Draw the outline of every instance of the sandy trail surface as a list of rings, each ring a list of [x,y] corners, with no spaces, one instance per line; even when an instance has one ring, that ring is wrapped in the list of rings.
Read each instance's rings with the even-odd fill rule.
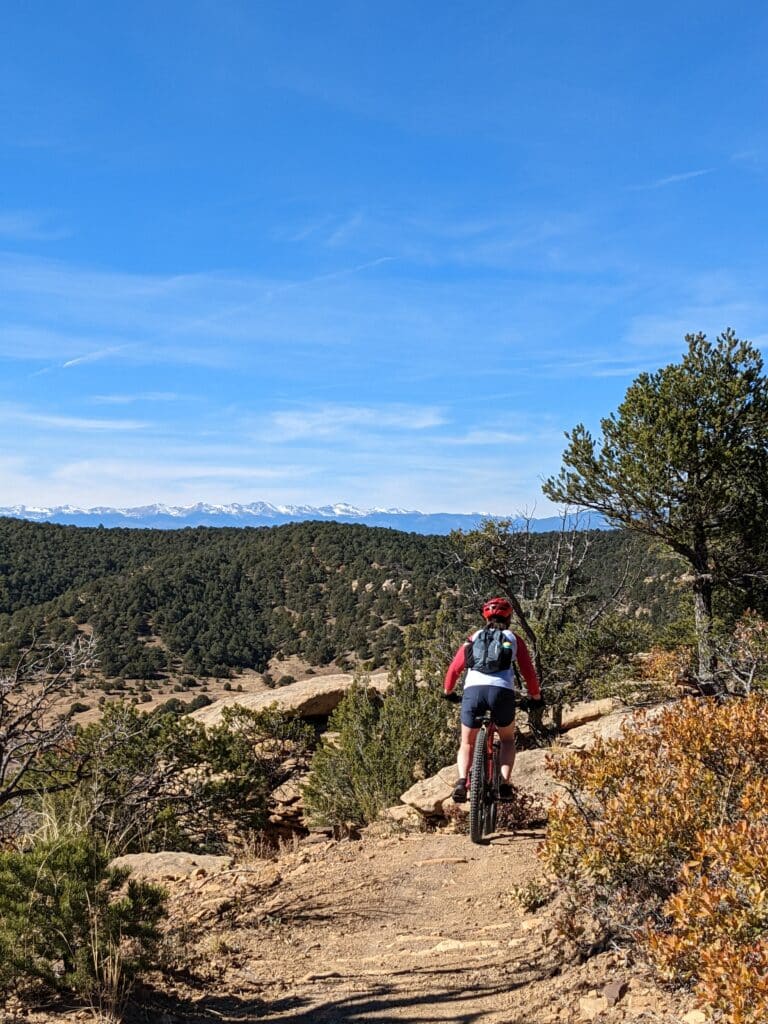
[[[629,967],[622,954],[608,951],[581,964],[568,960],[550,914],[524,912],[511,892],[539,875],[536,851],[543,834],[530,831],[493,836],[486,846],[473,845],[465,835],[442,832],[371,836],[361,841],[303,843],[274,862],[254,862],[221,875],[189,882],[172,891],[169,942],[178,946],[176,975],[166,975],[139,993],[134,1019],[164,1023],[251,1021],[302,1024],[362,1024],[456,1022],[498,1024],[549,1024],[584,1021],[679,1024],[693,1005],[689,998],[662,992],[636,967]],[[621,995],[609,1006],[603,991],[609,985]]]

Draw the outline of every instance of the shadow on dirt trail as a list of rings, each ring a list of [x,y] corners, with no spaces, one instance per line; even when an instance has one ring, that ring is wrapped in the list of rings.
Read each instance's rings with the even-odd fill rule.
[[[205,995],[198,999],[174,999],[158,993],[155,1000],[148,991],[144,1007],[135,1006],[128,1019],[135,1024],[284,1024],[443,1024],[478,1024],[493,1014],[492,1005],[498,1013],[498,999],[533,983],[554,977],[559,971],[550,963],[527,964],[523,969],[493,967],[486,972],[496,976],[485,981],[478,977],[477,967],[396,970],[391,972],[392,982],[371,983],[369,979],[352,976],[325,979],[325,984],[335,984],[344,991],[338,994],[307,991],[272,1000],[227,996]],[[530,1024],[535,1018],[528,1012],[520,1016],[504,1015],[505,1024]],[[365,991],[349,992],[356,985],[366,985]]]

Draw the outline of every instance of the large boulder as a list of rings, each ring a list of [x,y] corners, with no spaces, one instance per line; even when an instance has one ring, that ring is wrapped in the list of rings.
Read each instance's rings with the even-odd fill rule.
[[[154,882],[159,882],[202,877],[219,873],[233,867],[233,858],[225,856],[194,854],[175,851],[160,851],[162,852],[128,854],[115,858],[111,863],[111,867],[129,869],[135,877]]]
[[[555,781],[546,764],[548,756],[556,756],[556,748],[534,748],[517,752],[511,782],[519,789],[536,797],[545,804],[555,791],[557,787]]]
[[[612,714],[620,705],[615,698],[606,698],[598,700],[581,702],[567,708],[562,712],[561,721],[561,732],[564,733]],[[517,717],[517,725],[520,735],[526,740],[531,738],[532,733],[529,723],[529,717],[526,712],[520,711]]]
[[[422,822],[423,818],[415,808],[405,805],[396,806],[385,808],[381,813],[380,817],[386,821],[390,821],[403,826],[417,826]]]
[[[443,804],[451,795],[458,776],[456,765],[452,765],[440,770],[437,775],[417,782],[400,797],[401,801],[425,816],[441,816],[443,809]]]
[[[599,740],[604,741],[618,739],[626,727],[631,727],[634,721],[643,722],[652,721],[664,711],[665,705],[658,705],[651,708],[640,710],[624,708],[616,711],[597,720],[589,722],[569,730],[560,737],[560,743],[569,749],[580,751],[588,750]]]
[[[274,690],[248,694],[232,694],[192,713],[190,717],[208,726],[220,724],[223,709],[237,705],[255,711],[260,711],[273,706],[279,711],[290,712],[302,718],[326,717],[335,709],[354,682],[354,676],[349,673],[310,677]],[[388,678],[385,672],[369,676],[366,684],[382,693],[388,686]]]
[[[622,709],[595,720],[588,721],[569,730],[560,737],[560,744],[572,750],[587,750],[599,740],[617,739],[626,725],[632,720],[634,712],[628,709]]]
[[[592,721],[597,720],[612,713],[619,703],[612,698],[603,699],[579,703],[563,711],[561,727],[563,731],[568,731]]]
[[[612,700],[579,705],[568,719],[568,731],[563,733],[554,747],[518,750],[512,775],[512,783],[523,792],[533,796],[546,807],[552,795],[560,789],[547,763],[571,751],[587,750],[598,740],[618,737],[625,725],[631,721],[634,713],[628,709],[616,710]],[[435,776],[418,782],[400,797],[401,801],[426,817],[439,817],[455,807],[450,798],[457,776],[456,766],[452,765],[443,769]]]

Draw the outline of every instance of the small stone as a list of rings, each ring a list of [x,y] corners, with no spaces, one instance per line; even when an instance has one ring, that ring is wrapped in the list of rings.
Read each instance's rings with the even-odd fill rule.
[[[261,871],[259,878],[259,883],[264,887],[271,887],[277,884],[281,881],[282,877],[280,869],[274,864],[269,864]]]
[[[608,1008],[608,1001],[604,995],[589,995],[579,999],[579,1013],[581,1021],[592,1021]]]
[[[620,1001],[627,991],[628,986],[626,982],[620,981],[614,981],[605,986],[602,991],[602,994],[605,998],[609,1007],[613,1007]]]
[[[627,998],[627,1008],[636,1013],[643,1013],[654,1008],[655,1002],[649,995],[647,990],[643,990],[630,993]]]
[[[707,1018],[706,1014],[701,1010],[697,1009],[690,1010],[682,1018],[683,1024],[706,1024]]]

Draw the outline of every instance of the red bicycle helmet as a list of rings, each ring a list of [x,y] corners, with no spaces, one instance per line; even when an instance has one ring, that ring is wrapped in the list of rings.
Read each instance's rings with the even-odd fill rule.
[[[483,605],[482,612],[484,619],[488,620],[494,617],[508,621],[512,618],[513,610],[511,603],[506,599],[502,597],[493,597]]]

